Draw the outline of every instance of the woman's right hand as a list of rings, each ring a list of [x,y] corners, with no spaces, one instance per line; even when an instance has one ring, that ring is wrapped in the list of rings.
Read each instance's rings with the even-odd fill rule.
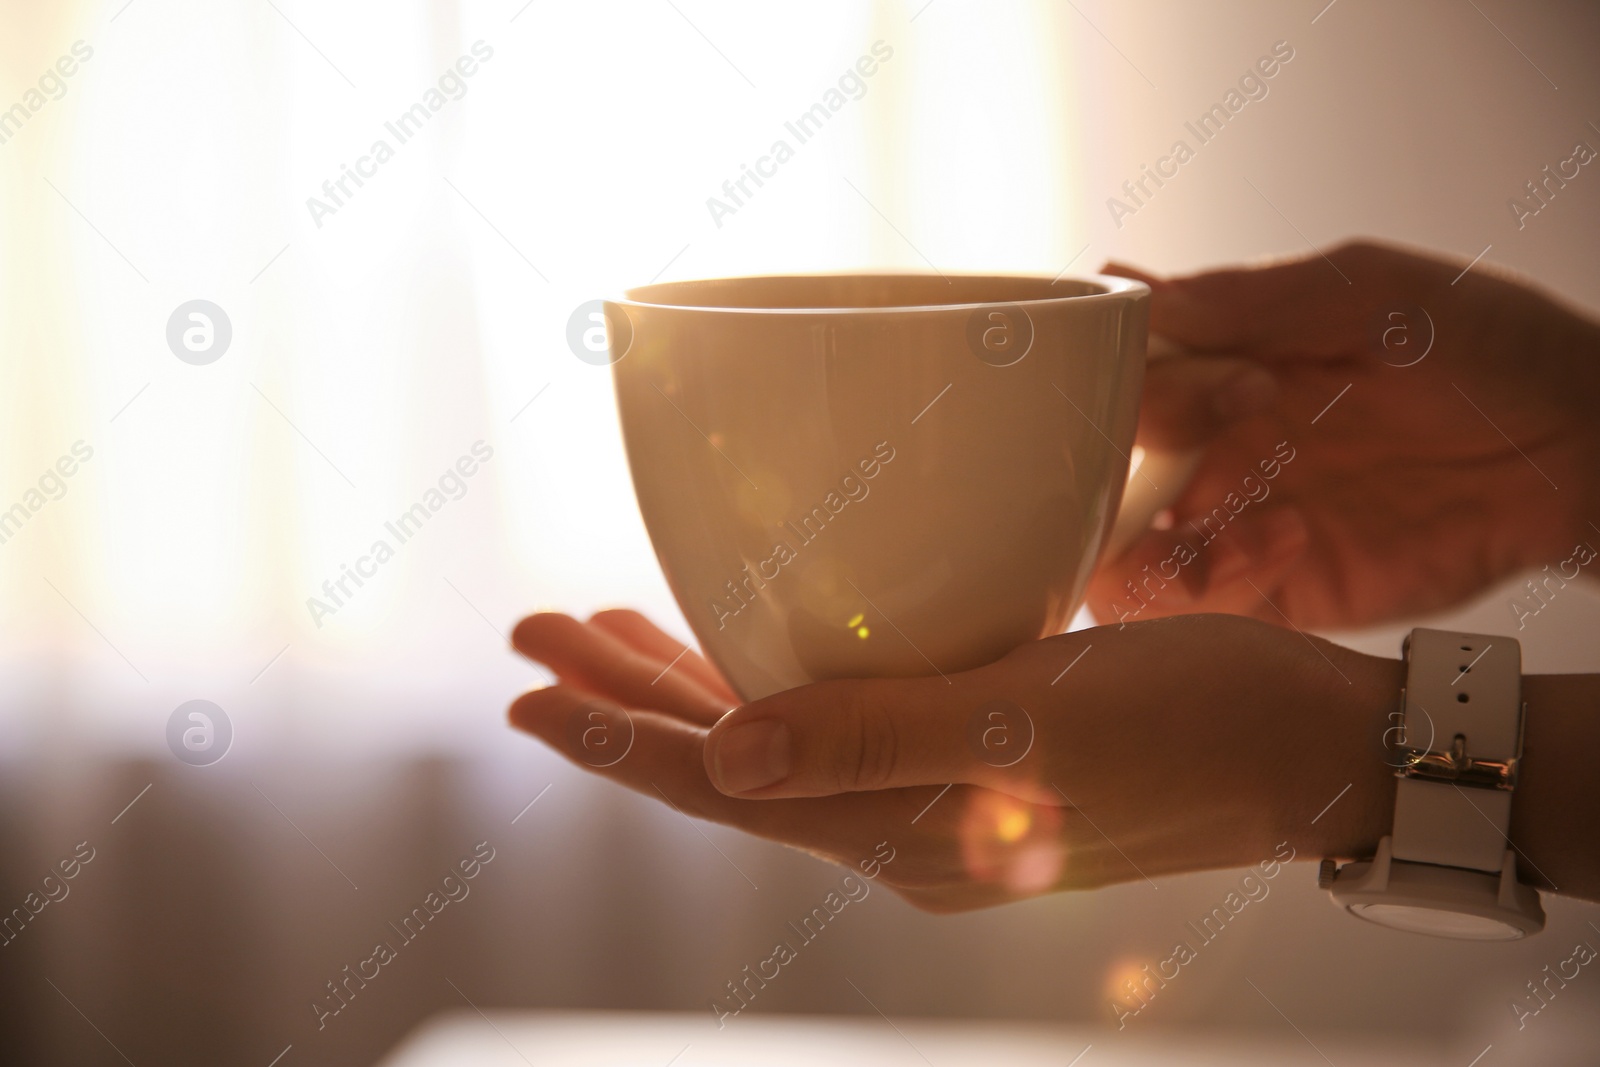
[[[1172,529],[1149,532],[1119,559],[1104,562],[1091,583],[1088,605],[1102,623],[1217,610],[1314,628],[1354,628],[1443,610],[1522,570],[1569,562],[1580,541],[1600,544],[1600,327],[1543,293],[1478,264],[1474,267],[1361,241],[1303,258],[1163,280],[1117,264],[1106,272],[1145,280],[1153,290],[1151,329],[1194,354],[1150,365],[1141,415],[1140,443],[1167,448],[1205,446],[1204,461],[1173,511]]]

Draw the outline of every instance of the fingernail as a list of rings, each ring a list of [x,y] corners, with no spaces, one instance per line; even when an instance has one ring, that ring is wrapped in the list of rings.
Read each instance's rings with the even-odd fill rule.
[[[1276,381],[1270,373],[1258,368],[1253,368],[1231,379],[1220,388],[1213,399],[1213,408],[1218,415],[1226,419],[1235,419],[1259,413],[1267,409],[1275,398],[1277,391]]]
[[[715,742],[712,761],[718,789],[726,794],[741,794],[769,786],[788,776],[791,769],[791,741],[789,728],[784,723],[767,720],[736,726],[725,733]]]
[[[1101,273],[1107,273],[1129,277],[1143,282],[1153,288],[1165,285],[1165,280],[1154,276],[1141,269],[1130,264],[1115,260],[1107,260],[1102,268]]]

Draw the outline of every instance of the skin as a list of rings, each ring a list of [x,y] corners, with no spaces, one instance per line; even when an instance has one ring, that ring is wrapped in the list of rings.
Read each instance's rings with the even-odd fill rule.
[[[927,911],[962,911],[1045,893],[1281,859],[1368,858],[1393,823],[1394,779],[1381,745],[1405,677],[1400,661],[1364,655],[1298,632],[1299,627],[1356,627],[1448,608],[1519,570],[1566,559],[1590,530],[1600,452],[1585,406],[1600,397],[1600,329],[1528,286],[1458,266],[1392,248],[1357,243],[1317,257],[1164,281],[1112,266],[1153,285],[1152,326],[1194,353],[1150,368],[1140,434],[1149,447],[1204,447],[1204,459],[1167,532],[1154,531],[1095,575],[1089,605],[1115,604],[1146,563],[1167,559],[1182,523],[1215,507],[1280,441],[1296,441],[1295,460],[1132,620],[1036,641],[985,667],[943,678],[828,681],[742,705],[715,669],[634,611],[604,611],[584,623],[554,612],[522,620],[512,644],[556,673],[559,684],[523,695],[510,708],[511,723],[600,774],[697,817],[725,823],[853,867],[888,841],[896,856],[878,878]],[[1600,676],[1528,676],[1525,748],[1510,836],[1523,880],[1570,895],[1600,900],[1600,798],[1591,759],[1600,746]],[[1396,303],[1427,308],[1438,336],[1425,357],[1375,341]],[[1339,403],[1309,422],[1349,383]]]
[[[1361,242],[1304,258],[1164,280],[1115,263],[1106,272],[1138,278],[1153,287],[1151,330],[1187,348],[1196,358],[1152,363],[1141,415],[1141,443],[1157,447],[1205,447],[1204,460],[1175,508],[1172,533],[1150,532],[1120,559],[1103,565],[1091,584],[1087,604],[1103,621],[1120,618],[1117,606],[1132,608],[1124,583],[1167,558],[1187,523],[1217,508],[1285,440],[1297,451],[1260,504],[1251,504],[1176,582],[1139,613],[1138,618],[1220,610],[1308,628],[1351,629],[1443,611],[1520,572],[1565,560],[1578,540],[1600,539],[1600,494],[1594,482],[1600,423],[1593,414],[1600,388],[1600,327],[1526,284],[1490,272],[1396,248]],[[1231,387],[1254,382],[1254,405],[1225,414],[1216,403]],[[1390,312],[1406,306],[1426,311],[1391,320]]]

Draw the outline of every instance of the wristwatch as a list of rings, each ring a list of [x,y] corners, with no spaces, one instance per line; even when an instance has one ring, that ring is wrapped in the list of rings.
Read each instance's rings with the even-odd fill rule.
[[[1318,884],[1331,892],[1334,903],[1357,917],[1392,928],[1444,937],[1486,941],[1517,940],[1544,928],[1544,915],[1537,889],[1518,882],[1514,849],[1509,840],[1510,811],[1521,752],[1525,706],[1522,701],[1520,645],[1511,638],[1418,628],[1405,640],[1406,682],[1386,740],[1397,776],[1394,824],[1371,860],[1343,864],[1323,859]]]

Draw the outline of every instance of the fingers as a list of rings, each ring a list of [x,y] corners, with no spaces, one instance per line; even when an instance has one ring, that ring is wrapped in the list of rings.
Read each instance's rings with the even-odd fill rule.
[[[959,855],[951,843],[951,823],[959,811],[954,801],[918,820],[940,789],[902,790],[809,799],[755,801],[730,797],[713,787],[704,770],[705,729],[667,715],[643,711],[627,711],[578,687],[563,685],[526,693],[512,704],[507,715],[515,727],[535,736],[578,765],[672,807],[688,817],[711,820],[796,847],[850,862],[873,855],[875,845],[887,838],[919,859],[896,867],[894,883],[913,880],[930,885],[957,878]]]
[[[1268,410],[1278,398],[1276,378],[1258,363],[1244,359],[1197,355],[1153,360],[1147,367],[1141,403],[1139,442],[1142,446],[1163,449],[1190,449],[1206,443],[1234,422]]]
[[[526,693],[511,704],[507,716],[514,727],[537,737],[575,763],[660,800],[666,797],[695,815],[729,821],[734,804],[705,786],[701,758],[705,729],[661,713],[625,709],[611,701],[574,685],[560,685]]]
[[[512,644],[519,652],[550,667],[563,680],[629,707],[655,709],[705,726],[724,715],[729,703],[690,678],[681,668],[682,661],[668,669],[670,660],[643,654],[599,625],[587,626],[561,613],[541,613],[523,619],[513,631]]]
[[[732,707],[741,702],[717,670],[698,653],[662,631],[641,613],[628,609],[608,609],[590,616],[589,625],[606,631],[645,655],[659,660],[664,664],[676,662],[673,670],[681,670],[702,687]]]
[[[1277,610],[1265,599],[1298,567],[1303,565],[1311,537],[1303,514],[1295,506],[1275,504],[1242,514],[1219,531],[1209,524],[1197,527],[1181,520],[1172,530],[1147,532],[1124,556],[1104,563],[1091,580],[1088,607],[1101,623],[1117,623],[1201,612],[1226,612],[1281,623]]]
[[[838,861],[899,890],[917,906],[936,912],[959,911],[1029,897],[1054,888],[1085,888],[1135,877],[1127,861],[1073,810],[971,786],[930,786],[809,798],[750,800],[727,796],[712,786],[702,763],[707,730],[665,714],[625,709],[574,686],[564,685],[527,693],[512,704],[508,715],[514,726],[536,736],[579,765],[694,818],[712,820]]]

